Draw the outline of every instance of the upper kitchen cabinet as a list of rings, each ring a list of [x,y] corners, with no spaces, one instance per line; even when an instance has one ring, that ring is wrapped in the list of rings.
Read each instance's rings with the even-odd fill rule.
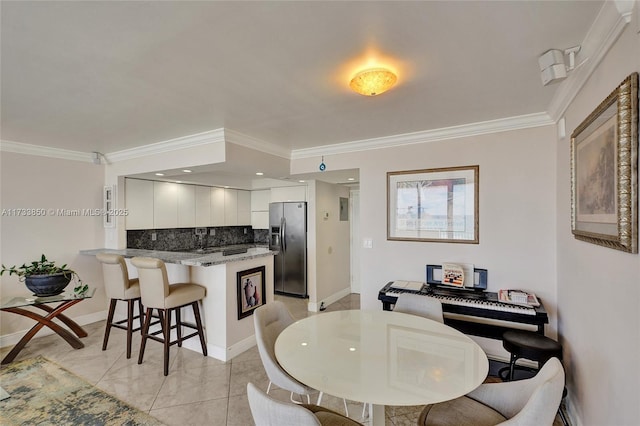
[[[203,227],[218,226],[251,226],[251,191],[224,188],[127,178],[125,182],[125,201],[129,214],[126,219],[126,229],[157,229]]]
[[[238,225],[238,221],[237,214],[238,211],[237,206],[238,195],[237,194],[238,191],[234,189],[224,189],[224,226],[234,226]]]
[[[271,188],[270,197],[270,202],[286,202],[307,201],[306,196],[307,190],[307,186],[293,186],[289,187],[281,187]]]
[[[268,190],[256,190],[251,192],[251,225],[253,229],[268,229],[269,225],[269,211],[270,195],[271,191],[267,189]]]
[[[133,179],[125,179],[125,201],[128,214],[125,219],[126,229],[154,229],[154,182],[152,181]]]
[[[196,227],[196,185],[177,185],[178,216],[178,227]]]
[[[204,186],[195,186],[195,217],[196,227],[207,227],[212,225],[211,206],[211,188]]]
[[[211,219],[210,226],[225,226],[225,189],[217,187],[212,187],[210,191],[211,191]]]
[[[237,190],[237,222],[238,226],[251,225],[251,192],[244,190]]]
[[[154,228],[174,228],[178,227],[178,184],[167,182],[154,182],[154,200],[153,204]]]

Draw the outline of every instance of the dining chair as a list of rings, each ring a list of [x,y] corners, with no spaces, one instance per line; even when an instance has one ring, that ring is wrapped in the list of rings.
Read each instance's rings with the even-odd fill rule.
[[[257,387],[250,381],[247,385],[247,395],[251,412],[256,426],[362,426],[362,424],[329,409],[317,405],[305,404],[299,405],[281,401],[272,398]]]
[[[301,403],[293,399],[293,394],[304,395],[307,397],[307,403],[310,403],[310,394],[318,391],[300,382],[287,373],[280,365],[277,361],[275,353],[275,343],[278,336],[283,330],[295,321],[284,303],[280,301],[273,301],[255,309],[253,314],[256,340],[258,351],[269,380],[269,384],[266,392],[269,394],[272,384],[291,392],[290,399],[293,403]],[[323,394],[321,391],[318,396],[317,405],[320,405]],[[346,416],[348,416],[348,409],[346,401],[343,399]]]
[[[137,364],[142,364],[147,338],[163,343],[164,349],[164,375],[168,376],[169,358],[169,347],[175,344],[181,347],[183,341],[199,335],[203,355],[207,357],[207,350],[198,303],[205,297],[206,291],[205,287],[192,283],[181,283],[169,284],[165,263],[159,259],[144,257],[134,257],[131,261],[138,271],[142,304],[146,307],[145,321],[143,327],[141,345]],[[187,306],[192,306],[195,319],[195,325],[182,321],[180,309]],[[157,310],[163,329],[153,332],[149,332],[153,309]],[[182,336],[182,326],[196,330],[195,332],[186,336]],[[171,312],[175,312],[176,324],[173,328],[171,325]],[[171,342],[171,331],[175,327],[177,339]],[[156,337],[160,332],[163,337]]]
[[[280,365],[277,361],[275,354],[275,343],[277,338],[282,331],[294,322],[294,320],[284,303],[279,301],[275,301],[265,304],[255,309],[253,315],[256,340],[258,351],[269,380],[269,384],[266,392],[269,394],[272,384],[291,392],[291,401],[295,403],[300,403],[293,399],[293,393],[300,395],[306,395],[308,404],[310,401],[310,394],[316,392],[316,390],[303,384],[288,374]],[[319,405],[322,395],[319,395],[318,403]]]
[[[444,322],[442,304],[438,299],[432,297],[411,293],[402,293],[398,295],[393,311],[407,313],[424,317],[443,323]]]
[[[113,327],[126,330],[127,339],[126,344],[126,356],[128,360],[131,356],[132,334],[142,329],[144,317],[140,291],[139,282],[137,278],[133,279],[129,278],[128,269],[123,256],[110,253],[97,253],[96,258],[102,265],[104,284],[106,295],[110,302],[103,342],[102,351],[106,350],[112,326]],[[127,301],[127,318],[119,321],[113,321],[116,307],[118,301]],[[139,319],[140,326],[137,328],[132,327],[134,319]],[[134,305],[138,301],[138,315],[134,317]]]
[[[465,396],[453,400],[426,406],[421,413],[417,424],[421,426],[493,426],[497,425],[506,426],[552,426],[562,398],[565,376],[563,367],[558,358],[553,357],[547,361],[535,376],[529,379],[500,383],[491,383],[483,384]]]

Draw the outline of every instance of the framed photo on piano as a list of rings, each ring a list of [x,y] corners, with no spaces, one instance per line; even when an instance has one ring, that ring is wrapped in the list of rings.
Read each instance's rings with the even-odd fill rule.
[[[572,232],[576,239],[631,253],[638,253],[638,77],[638,73],[634,73],[629,76],[575,129],[571,136],[571,194]]]
[[[387,172],[387,240],[435,242],[446,242],[479,244],[478,191],[479,165],[457,167],[403,171]]]

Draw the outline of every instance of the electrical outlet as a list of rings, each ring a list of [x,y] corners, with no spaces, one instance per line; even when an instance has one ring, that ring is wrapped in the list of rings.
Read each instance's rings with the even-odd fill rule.
[[[247,228],[244,228],[244,233],[246,236],[247,232]]]
[[[157,234],[156,232],[152,232],[151,237],[152,241],[156,241],[157,239]]]
[[[209,234],[212,236],[215,236],[215,232],[216,233],[214,228],[212,228],[209,230]]]
[[[363,239],[363,248],[367,248],[371,249],[373,245],[372,239],[370,238],[367,238]]]

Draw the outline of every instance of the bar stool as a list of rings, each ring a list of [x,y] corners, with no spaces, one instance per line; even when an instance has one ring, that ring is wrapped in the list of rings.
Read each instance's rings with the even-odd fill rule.
[[[514,378],[514,370],[517,368],[525,368],[516,365],[516,361],[521,358],[527,359],[538,362],[538,371],[550,358],[555,357],[562,362],[562,345],[556,341],[538,333],[522,330],[510,330],[503,333],[503,346],[510,354],[510,365],[499,370],[498,374],[501,379],[505,381],[512,381]],[[558,409],[563,425],[567,426],[568,423],[561,405]],[[563,390],[562,399],[566,396],[567,392],[566,387]],[[508,376],[504,376],[505,371],[508,371]]]
[[[183,341],[195,336],[199,336],[203,354],[207,357],[207,351],[198,302],[204,298],[206,291],[205,287],[191,283],[183,283],[169,284],[166,267],[163,261],[155,258],[133,257],[132,263],[138,270],[142,302],[146,308],[145,322],[142,331],[142,340],[137,364],[142,364],[147,338],[163,343],[164,347],[164,375],[168,376],[169,362],[169,347],[175,344],[181,347]],[[192,306],[195,319],[195,325],[181,321],[180,308],[188,306]],[[151,318],[154,308],[158,313],[163,329],[153,332],[149,332]],[[196,332],[182,337],[182,326],[196,330]],[[176,326],[171,326],[171,311],[175,311]],[[176,328],[177,340],[171,341],[171,329]],[[163,337],[156,337],[158,333],[162,333]]]
[[[555,357],[562,361],[562,346],[558,342],[543,335],[534,332],[522,330],[507,330],[503,335],[503,347],[511,354],[509,366],[500,370],[499,374],[502,379],[510,381],[514,379],[514,371],[516,367],[516,361],[521,358],[527,359],[538,362],[538,370],[547,361],[551,358]],[[509,370],[508,376],[504,377],[503,372]]]
[[[133,332],[141,330],[144,316],[138,279],[129,279],[128,270],[123,256],[115,254],[103,253],[99,253],[95,256],[102,265],[106,296],[110,299],[110,303],[103,342],[102,351],[106,350],[111,329],[113,327],[126,330],[127,336],[127,341],[126,358],[131,358],[131,350],[132,336]],[[127,318],[114,322],[113,320],[116,306],[118,301],[127,301]],[[141,325],[137,328],[133,328],[133,319],[139,319]],[[138,304],[138,315],[134,317],[134,305],[137,300]],[[121,324],[126,323],[126,326]]]

